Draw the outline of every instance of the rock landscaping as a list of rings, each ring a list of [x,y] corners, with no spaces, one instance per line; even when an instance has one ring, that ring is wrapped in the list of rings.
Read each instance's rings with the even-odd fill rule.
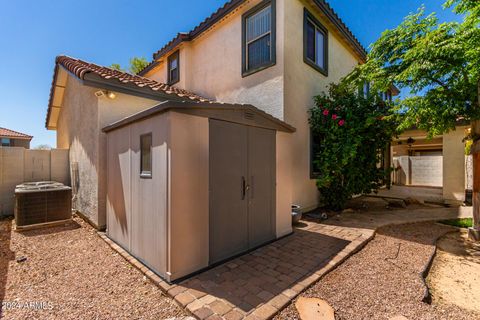
[[[392,226],[379,229],[374,239],[368,243],[365,247],[300,295],[297,301],[303,297],[323,299],[334,308],[336,319],[420,319],[424,320],[433,319],[475,319],[480,318],[480,314],[454,305],[438,304],[429,304],[422,302],[425,290],[425,286],[421,274],[430,260],[435,248],[434,244],[437,238],[452,230],[451,227],[441,225],[431,222],[420,223]],[[275,317],[276,320],[285,319],[301,319],[294,302]]]
[[[92,227],[76,217],[71,223],[61,226],[28,231],[20,233],[12,231],[12,219],[0,219],[0,299],[2,303],[0,318],[11,319],[151,319],[182,318],[188,315],[141,273],[107,245]]]

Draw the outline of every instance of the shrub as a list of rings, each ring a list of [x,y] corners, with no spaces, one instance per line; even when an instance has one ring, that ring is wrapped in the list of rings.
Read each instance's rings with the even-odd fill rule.
[[[395,126],[392,116],[388,114],[389,106],[376,95],[365,98],[354,91],[331,84],[328,95],[323,94],[315,97],[315,105],[310,112],[310,123],[312,135],[313,166],[312,170],[315,174],[317,186],[321,194],[323,202],[327,208],[335,210],[342,210],[347,202],[354,194],[370,193],[389,181],[390,168],[385,168],[381,165],[386,149],[394,134]]]

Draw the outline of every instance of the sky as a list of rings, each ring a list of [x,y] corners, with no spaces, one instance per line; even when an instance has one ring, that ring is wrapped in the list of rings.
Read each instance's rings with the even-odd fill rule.
[[[117,62],[126,67],[130,58],[134,56],[146,57],[150,61],[153,53],[159,49],[179,32],[187,32],[224,4],[226,0],[150,0],[30,0],[0,0],[0,126],[33,135],[32,147],[45,144],[55,147],[56,142],[55,131],[45,130],[45,120],[50,89],[52,81],[55,56],[63,54],[107,66]],[[441,21],[460,20],[457,16],[449,11],[444,11],[441,6],[444,0],[328,0],[330,4],[363,45],[367,47],[379,37],[383,30],[397,26],[407,14],[416,11],[418,7],[424,4],[428,13],[433,11],[437,13]]]

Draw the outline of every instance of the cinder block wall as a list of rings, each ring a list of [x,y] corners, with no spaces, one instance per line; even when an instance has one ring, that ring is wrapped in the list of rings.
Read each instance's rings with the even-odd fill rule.
[[[26,182],[43,181],[57,181],[70,186],[70,178],[68,158],[68,150],[61,149],[43,150],[32,150],[21,147],[0,147],[0,216],[12,215],[14,211],[14,190],[16,185]]]

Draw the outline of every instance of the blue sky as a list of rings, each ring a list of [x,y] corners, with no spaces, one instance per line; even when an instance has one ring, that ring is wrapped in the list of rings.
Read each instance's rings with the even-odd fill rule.
[[[152,54],[166,43],[180,31],[188,31],[221,6],[227,0],[184,0],[180,1],[152,0],[84,0],[80,1],[68,0],[29,1],[23,0],[0,0],[0,126],[34,135],[32,146],[43,144],[55,145],[55,132],[46,130],[44,126],[55,55],[64,54],[100,64],[107,65],[119,63],[126,67],[131,56],[143,56],[150,60]],[[386,0],[328,0],[331,5],[364,46],[368,47],[386,28],[392,28],[399,24],[405,15],[416,10],[421,4],[425,4],[428,12],[437,11],[441,21],[459,20],[451,11],[443,11],[441,6],[444,0],[425,0],[421,1],[409,0],[396,1]]]

